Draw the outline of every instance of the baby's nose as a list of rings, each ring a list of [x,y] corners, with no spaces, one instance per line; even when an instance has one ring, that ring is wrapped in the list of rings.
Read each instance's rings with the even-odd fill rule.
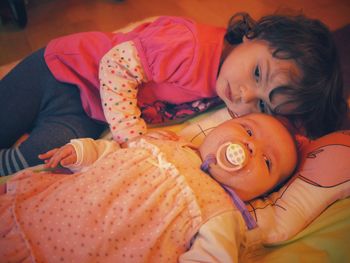
[[[254,156],[255,152],[256,152],[256,148],[254,142],[250,140],[249,140],[245,142],[244,141],[244,146],[245,146],[250,155],[250,156]]]

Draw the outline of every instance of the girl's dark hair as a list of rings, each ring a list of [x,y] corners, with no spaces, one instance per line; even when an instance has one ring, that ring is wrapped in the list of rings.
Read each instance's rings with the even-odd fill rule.
[[[343,95],[343,85],[340,67],[336,47],[329,30],[323,23],[318,20],[308,18],[302,15],[271,15],[263,17],[259,20],[255,21],[246,13],[239,13],[230,18],[225,38],[228,43],[233,45],[241,43],[244,36],[250,39],[259,39],[267,41],[272,49],[272,55],[277,58],[282,59],[293,59],[301,71],[301,75],[297,80],[291,75],[293,81],[290,85],[276,88],[273,92],[287,95],[289,99],[288,102],[278,106],[273,113],[276,115],[282,115],[286,117],[298,128],[302,127],[305,131],[307,136],[311,138],[316,138],[338,129],[346,115],[348,108],[347,104]],[[295,105],[288,113],[288,105]]]

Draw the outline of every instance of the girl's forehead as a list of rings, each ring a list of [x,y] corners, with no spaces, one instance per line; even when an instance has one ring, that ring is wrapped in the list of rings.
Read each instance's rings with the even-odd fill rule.
[[[265,78],[265,82],[270,82],[276,85],[289,83],[296,80],[300,78],[301,74],[301,71],[297,64],[295,60],[291,59],[283,59],[283,54],[281,58],[275,55],[276,48],[271,47],[267,41],[259,39],[253,39],[247,43],[246,48],[247,52],[246,54],[252,59],[256,60],[256,63],[263,67],[263,73]]]

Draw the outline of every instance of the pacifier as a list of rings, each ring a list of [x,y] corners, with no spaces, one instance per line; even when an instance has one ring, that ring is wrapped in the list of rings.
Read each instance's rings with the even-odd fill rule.
[[[248,155],[246,147],[241,143],[237,142],[229,142],[222,144],[218,149],[216,153],[216,160],[218,165],[223,169],[227,171],[236,171],[240,169],[246,165],[248,161]]]

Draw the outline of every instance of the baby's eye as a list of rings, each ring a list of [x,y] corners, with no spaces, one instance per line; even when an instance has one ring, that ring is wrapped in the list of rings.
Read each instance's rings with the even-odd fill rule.
[[[264,160],[269,171],[271,171],[271,161],[265,156],[264,155]]]
[[[247,133],[250,137],[253,136],[253,132],[252,129],[251,129],[244,124],[241,124],[241,126],[245,129]]]
[[[254,77],[257,83],[259,81],[260,77],[260,70],[258,66],[256,66],[254,72]]]
[[[245,127],[247,134],[251,137],[253,134],[252,130],[246,127]]]

